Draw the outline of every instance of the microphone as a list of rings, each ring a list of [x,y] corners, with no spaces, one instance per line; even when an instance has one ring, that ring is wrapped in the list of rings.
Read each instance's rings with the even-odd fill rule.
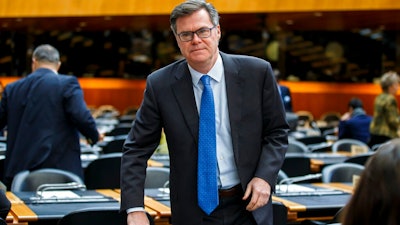
[[[287,178],[283,179],[279,182],[279,185],[286,184],[290,184],[299,182],[304,181],[316,179],[318,179],[322,177],[322,175],[321,173],[317,173],[315,174],[310,174],[302,176],[292,177]]]

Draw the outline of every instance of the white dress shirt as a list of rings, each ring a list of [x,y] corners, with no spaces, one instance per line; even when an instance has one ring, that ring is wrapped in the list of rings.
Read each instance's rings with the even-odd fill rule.
[[[235,162],[232,144],[231,131],[227,101],[226,86],[224,74],[224,69],[222,59],[219,54],[219,56],[215,64],[207,74],[212,78],[210,82],[213,92],[215,109],[216,131],[217,157],[218,168],[219,172],[218,177],[218,185],[220,189],[226,189],[235,186],[240,182]],[[204,74],[198,72],[189,66],[190,73],[191,73],[195,98],[198,111],[199,113],[200,109],[201,97],[203,89],[203,85],[200,79]]]

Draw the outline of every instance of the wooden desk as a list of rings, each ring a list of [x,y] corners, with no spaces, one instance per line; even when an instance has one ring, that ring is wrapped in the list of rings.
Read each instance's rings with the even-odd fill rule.
[[[145,204],[145,208],[148,212],[151,211],[155,212],[157,214],[154,216],[155,224],[158,225],[170,225],[171,210],[170,207],[160,202],[155,200],[152,198],[145,196],[144,202]],[[117,195],[119,198],[121,189],[115,189],[114,191]]]
[[[345,194],[339,197],[333,196],[333,202],[326,202],[326,198],[322,196],[302,196],[294,200],[296,198],[272,196],[272,200],[275,201],[282,202],[288,209],[288,222],[299,222],[307,219],[314,220],[328,220],[332,219],[336,212],[346,204],[352,193],[353,189],[351,184],[335,183],[326,184],[324,183],[311,184],[317,188],[325,188],[343,191]],[[9,215],[7,218],[7,222],[11,223],[28,225],[31,222],[39,221],[47,215],[37,215],[34,211],[32,206],[23,202],[18,196],[11,192],[7,192],[7,196],[10,200],[12,204],[11,210]],[[154,219],[156,225],[170,225],[171,210],[170,209],[169,204],[164,204],[161,202],[149,197],[145,197],[145,209]],[[120,190],[108,190],[95,190],[99,193],[117,200],[116,205],[119,205],[120,197]],[[319,202],[321,204],[311,205],[303,204],[308,199]],[[54,207],[55,203],[46,205],[50,207]],[[64,214],[68,213],[70,209],[65,209]],[[77,205],[75,209],[79,209],[79,204],[73,204]],[[58,216],[59,220],[62,216]]]
[[[48,211],[42,209],[48,207],[53,210],[57,207],[58,203],[42,204],[27,204],[15,194],[11,192],[5,193],[12,204],[10,212],[7,218],[7,223],[19,224],[23,224],[27,225],[31,222],[44,221],[56,221],[60,219],[68,213],[81,208],[110,205],[111,206],[119,206],[120,199],[120,195],[119,191],[108,189],[104,190],[96,190],[96,192],[105,196],[110,197],[117,201],[113,202],[109,202],[83,203],[68,203],[68,207],[59,210],[55,210],[59,212],[53,214],[51,213],[43,213]],[[147,199],[146,202],[149,206],[145,205],[145,209],[154,219],[156,225],[169,225],[170,218],[170,212],[169,207],[163,206],[151,199]],[[40,210],[36,210],[39,206]]]
[[[327,165],[344,162],[345,160],[351,156],[351,153],[347,152],[339,152],[335,153],[331,152],[326,152],[322,153],[287,153],[286,156],[304,156],[310,158],[310,163],[311,171],[315,173],[317,173],[321,172],[322,168]]]
[[[324,188],[342,191],[344,192],[343,195],[331,195],[311,196],[303,195],[305,196],[300,196],[282,197],[272,196],[272,200],[275,201],[281,202],[287,207],[288,211],[288,222],[300,222],[306,220],[330,220],[334,217],[338,210],[342,208],[347,202],[350,198],[352,193],[352,187],[350,184],[336,183],[331,183],[327,184],[323,183],[316,183],[314,184],[307,184],[317,188]]]

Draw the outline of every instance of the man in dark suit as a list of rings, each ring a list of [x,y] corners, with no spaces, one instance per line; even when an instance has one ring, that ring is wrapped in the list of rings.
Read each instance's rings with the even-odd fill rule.
[[[7,126],[7,148],[5,161],[4,182],[9,189],[15,174],[23,170],[33,170],[41,168],[56,168],[69,171],[83,177],[80,155],[80,139],[79,132],[84,135],[91,144],[96,143],[99,137],[95,122],[83,99],[83,92],[75,76],[59,75],[57,72],[61,64],[59,60],[59,52],[53,47],[49,45],[40,45],[34,50],[32,60],[32,73],[26,77],[6,86],[0,106],[0,128]]]
[[[349,111],[343,114],[340,120],[338,129],[339,131],[338,138],[343,139],[347,138],[359,140],[367,144],[370,139],[370,134],[369,129],[372,118],[371,116],[367,115],[363,108],[363,104],[361,100],[355,97],[350,100],[348,104]]]
[[[288,113],[293,112],[292,104],[292,100],[291,93],[289,87],[283,85],[279,83],[280,79],[280,74],[279,70],[274,70],[274,74],[278,84],[279,90],[284,107],[286,112]]]
[[[264,60],[249,56],[229,55],[219,51],[218,46],[221,35],[218,13],[212,5],[203,1],[193,0],[178,5],[171,14],[171,26],[182,54],[185,58],[154,72],[148,77],[143,101],[124,146],[121,170],[121,210],[128,213],[128,224],[148,224],[144,209],[144,185],[147,161],[159,144],[161,133],[164,128],[170,157],[170,195],[172,218],[172,224],[177,225],[223,224],[272,225],[272,212],[271,195],[275,186],[278,172],[282,165],[287,147],[287,133],[289,128],[285,118],[285,113],[274,76],[270,64]],[[198,204],[197,187],[197,178],[199,130],[199,113],[203,87],[201,77],[205,74],[210,76],[215,105],[216,137],[216,155],[218,170],[217,178],[219,203],[211,213],[202,210]]]

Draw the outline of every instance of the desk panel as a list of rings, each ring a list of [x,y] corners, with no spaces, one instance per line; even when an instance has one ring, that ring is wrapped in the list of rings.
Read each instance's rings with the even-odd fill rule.
[[[288,222],[299,222],[307,219],[310,220],[331,220],[335,215],[349,200],[351,196],[351,191],[352,187],[348,184],[334,183],[329,184],[319,183],[314,184],[300,184],[303,186],[319,189],[319,188],[333,190],[337,190],[343,192],[340,194],[332,194],[334,195],[324,194],[318,195],[318,193],[310,193],[310,195],[286,196],[272,196],[273,201],[281,202],[287,207],[288,211]]]
[[[340,190],[344,194],[334,195],[309,196],[305,195],[299,196],[272,196],[273,201],[282,202],[288,209],[288,222],[299,222],[307,219],[316,220],[328,220],[332,219],[336,212],[346,204],[350,198],[353,189],[351,184],[337,183],[332,183],[328,184],[322,183],[317,183],[313,184],[300,184],[309,187],[313,187],[317,189],[329,189]],[[56,221],[69,212],[82,208],[88,207],[105,206],[119,207],[120,193],[120,189],[112,190],[108,189],[106,190],[96,190],[96,193],[113,198],[116,201],[108,202],[74,203],[26,204],[22,201],[23,197],[22,198],[16,193],[7,192],[7,196],[10,200],[12,204],[12,208],[7,221],[13,220],[14,223],[26,223],[38,221]],[[171,210],[170,209],[170,203],[168,199],[157,200],[147,196],[145,198],[145,208],[155,220],[156,225],[170,225]]]

